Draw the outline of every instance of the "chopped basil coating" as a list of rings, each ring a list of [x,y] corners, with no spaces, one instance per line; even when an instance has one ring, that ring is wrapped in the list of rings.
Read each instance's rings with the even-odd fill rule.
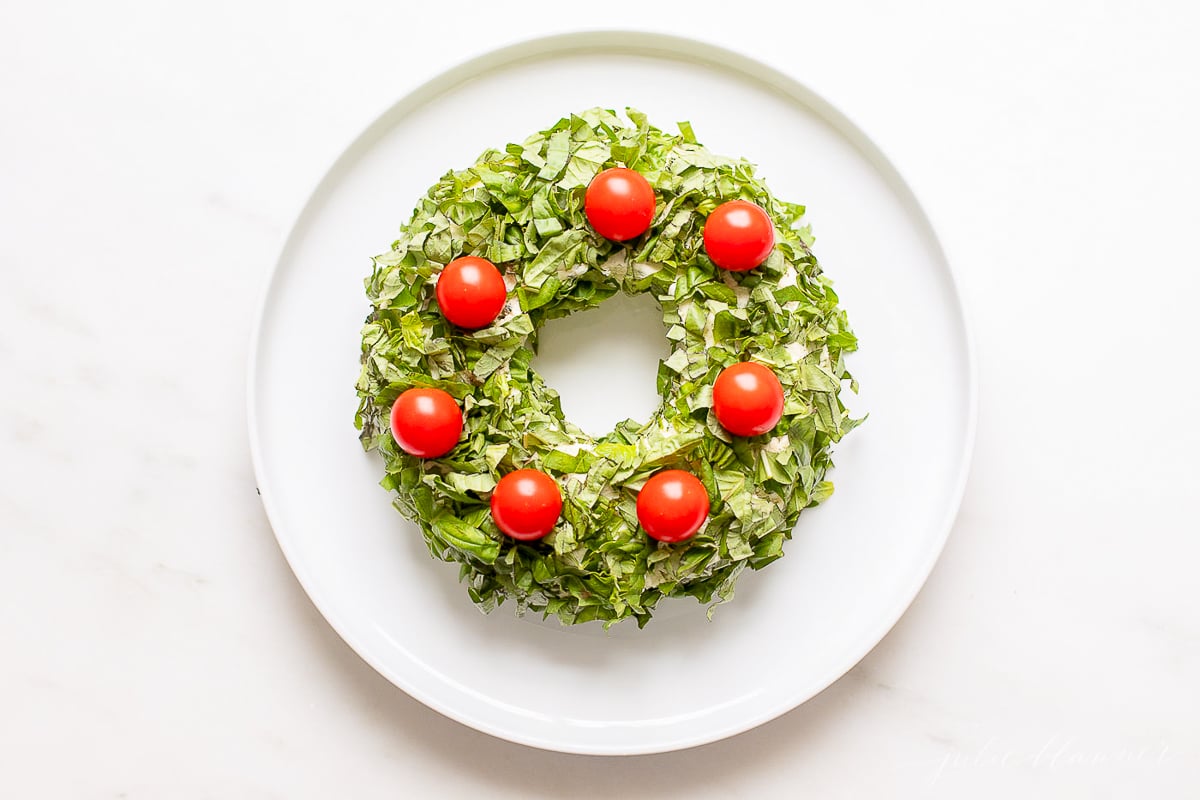
[[[449,172],[427,191],[389,252],[375,258],[365,287],[373,308],[363,328],[357,423],[365,449],[380,452],[387,470],[381,484],[396,493],[396,508],[419,524],[432,555],[457,564],[472,600],[487,612],[511,598],[520,612],[535,611],[572,623],[633,617],[643,626],[663,596],[689,596],[707,604],[731,599],[735,580],[747,565],[756,570],[780,557],[802,510],[828,498],[831,445],[862,421],[849,417],[838,394],[850,379],[843,357],[858,346],[834,292],[812,253],[812,232],[801,223],[805,207],[774,198],[748,161],[709,153],[685,122],[675,136],[650,125],[644,115],[629,108],[629,126],[614,111],[591,108],[504,150],[488,150],[466,170]],[[543,322],[594,307],[619,292],[652,294],[660,305],[672,352],[658,370],[662,407],[646,422],[626,420],[605,436],[593,438],[564,418],[558,396],[530,366]],[[749,359],[771,366],[785,388],[785,414],[772,432],[753,438],[733,438],[719,426],[711,409],[713,381],[725,366]],[[660,544],[639,530],[635,507],[638,488],[657,470],[687,469],[701,478],[711,497],[711,515],[695,537],[679,544]],[[422,461],[401,451],[390,436],[389,409],[402,390],[427,386],[443,388],[461,402],[466,424],[459,444],[443,458]],[[468,254],[494,261],[514,288],[496,323],[478,332],[454,328],[439,313],[433,287],[445,263]],[[518,542],[502,535],[489,516],[489,494],[501,475],[528,466],[553,475],[564,493],[563,515],[554,531],[540,542]],[[597,172],[616,165],[636,169],[654,186],[658,202],[650,231],[628,243],[609,242],[591,231],[584,212],[584,191]],[[776,246],[764,265],[748,273],[717,270],[701,247],[704,220],[713,207],[736,198],[764,207],[776,226]]]

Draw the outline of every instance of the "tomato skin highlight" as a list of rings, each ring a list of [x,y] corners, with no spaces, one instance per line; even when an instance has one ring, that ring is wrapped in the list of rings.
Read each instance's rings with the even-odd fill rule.
[[[491,515],[497,526],[505,535],[520,541],[533,541],[541,538],[552,532],[560,517],[563,503],[560,489],[552,477],[541,471],[532,469],[521,469],[504,475],[496,485],[490,501]]]
[[[782,386],[774,372],[764,365],[754,362],[743,362],[726,367],[718,376],[713,386],[713,410],[721,426],[735,436],[748,437],[760,435],[774,428],[782,416],[785,400]]]
[[[478,329],[488,326],[498,317],[504,306],[507,294],[507,288],[499,271],[490,261],[476,256],[465,256],[451,261],[443,269],[439,275],[435,290],[438,306],[444,317],[459,328]]]
[[[733,200],[725,203],[713,210],[706,219],[703,234],[705,252],[718,267],[733,271],[748,271],[761,265],[770,254],[775,242],[774,226],[766,212],[759,206],[743,200]]]
[[[710,501],[703,483],[691,473],[681,470],[665,470],[654,475],[645,484],[637,497],[637,516],[642,527],[650,537],[662,542],[671,543],[684,541],[695,535],[705,522],[710,508]]]
[[[637,237],[649,229],[654,214],[656,202],[655,192],[646,179],[639,173],[629,168],[617,167],[602,171],[590,182],[585,195],[585,213],[593,229],[603,237],[616,241],[626,241]]]
[[[460,408],[452,396],[443,390],[432,388],[413,388],[402,393],[393,404],[390,417],[392,435],[398,446],[407,453],[422,458],[437,458],[447,453],[456,446],[463,427],[463,416]]]

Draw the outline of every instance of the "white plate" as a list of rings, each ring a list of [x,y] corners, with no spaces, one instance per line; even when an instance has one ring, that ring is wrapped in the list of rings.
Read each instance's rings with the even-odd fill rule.
[[[950,270],[929,223],[907,187],[875,146],[843,116],[792,79],[745,57],[692,41],[647,34],[596,32],[536,40],[487,54],[439,76],[399,101],[349,147],[314,191],[286,241],[266,292],[250,366],[250,436],[262,498],[286,557],[315,604],[350,646],[389,680],[429,706],[479,730],[536,747],[591,754],[645,754],[697,745],[744,731],[794,708],[836,680],[870,650],[898,619],[928,575],[950,530],[964,483],[974,428],[975,382],[966,324]],[[863,386],[852,407],[871,418],[835,449],[837,493],[822,507],[805,513],[783,560],[742,578],[735,601],[719,608],[711,624],[696,603],[669,605],[644,631],[622,624],[607,634],[595,625],[568,627],[514,618],[510,604],[487,618],[474,609],[457,580],[457,567],[430,560],[417,529],[392,510],[377,457],[362,453],[352,425],[361,323],[368,310],[361,283],[372,255],[385,250],[425,189],[449,168],[465,168],[484,148],[522,139],[571,111],[596,106],[641,108],[662,128],[687,119],[710,149],[754,160],[778,196],[808,205],[818,256],[835,283],[863,346],[849,363]],[[653,373],[629,374],[610,361],[603,368],[612,398],[653,393]],[[571,397],[569,348],[546,344],[555,353],[543,371]],[[598,310],[592,320],[620,321],[620,302]],[[664,344],[653,335],[642,349],[659,354]]]

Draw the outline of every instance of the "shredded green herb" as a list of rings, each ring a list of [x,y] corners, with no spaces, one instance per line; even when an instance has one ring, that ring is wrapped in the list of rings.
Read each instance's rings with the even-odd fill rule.
[[[659,599],[688,595],[706,604],[729,600],[743,568],[759,569],[780,557],[802,510],[830,497],[830,446],[862,421],[849,417],[838,395],[845,381],[858,390],[843,361],[858,343],[810,248],[814,238],[801,222],[805,208],[775,198],[747,160],[716,156],[697,142],[688,122],[674,136],[650,125],[645,115],[628,108],[629,126],[612,110],[590,109],[502,150],[487,150],[466,170],[449,172],[430,188],[388,253],[376,257],[365,288],[373,308],[363,328],[357,423],[365,449],[379,451],[386,467],[382,485],[395,492],[397,509],[418,523],[433,556],[457,564],[472,600],[487,612],[511,598],[520,613],[535,611],[572,623],[633,617],[644,626]],[[672,352],[660,365],[657,382],[663,404],[647,422],[622,421],[607,435],[594,439],[564,418],[558,396],[530,366],[543,322],[594,307],[618,292],[650,292],[660,304]],[[772,432],[751,439],[732,438],[719,426],[711,409],[713,380],[725,366],[749,359],[771,366],[785,388],[785,414]],[[680,544],[660,544],[638,529],[636,493],[652,474],[667,467],[689,470],[702,479],[711,499],[710,517],[696,536]],[[535,543],[518,542],[502,535],[489,516],[489,495],[501,475],[526,466],[541,469],[558,480],[564,499],[563,515],[553,533]],[[468,254],[494,261],[511,287],[507,306],[492,326],[475,332],[454,328],[440,315],[433,290],[439,272],[448,261]],[[422,460],[402,452],[390,435],[389,410],[396,397],[407,388],[443,388],[461,403],[466,421],[460,444],[440,459]],[[599,170],[627,166],[643,174],[658,194],[651,230],[631,242],[615,243],[593,233],[583,211],[585,189]],[[746,274],[717,270],[702,250],[705,215],[722,202],[740,198],[763,206],[776,225],[776,246],[764,265]]]

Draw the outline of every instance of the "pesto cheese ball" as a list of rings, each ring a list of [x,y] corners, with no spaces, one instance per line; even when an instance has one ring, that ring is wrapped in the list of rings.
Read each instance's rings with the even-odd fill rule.
[[[372,309],[363,328],[357,423],[365,449],[379,451],[398,510],[418,524],[433,557],[457,564],[471,599],[486,612],[511,599],[519,612],[538,611],[570,623],[634,618],[643,626],[662,597],[690,596],[707,605],[730,599],[741,571],[760,568],[779,558],[802,511],[830,497],[830,446],[857,425],[838,396],[846,381],[856,390],[843,358],[858,345],[836,296],[813,255],[803,207],[775,198],[747,160],[714,155],[697,142],[687,122],[673,135],[650,125],[646,116],[630,108],[627,123],[611,110],[594,109],[571,115],[520,143],[484,152],[472,167],[447,173],[427,191],[389,252],[375,258],[366,288]],[[530,367],[544,322],[595,307],[618,292],[652,294],[660,307],[672,353],[657,370],[661,405],[648,421],[626,420],[602,437],[590,436],[564,417],[557,393]],[[785,404],[780,422],[763,435],[736,438],[721,427],[713,411],[713,383],[724,368],[749,360],[771,368],[783,387]],[[637,493],[654,473],[680,469],[698,477],[709,495],[710,515],[696,535],[679,543],[658,542],[638,527]],[[457,445],[441,457],[422,459],[402,451],[390,434],[389,411],[402,391],[428,387],[444,390],[460,404],[465,422]],[[502,476],[521,469],[538,469],[557,481],[563,500],[561,516],[549,535],[534,542],[504,536],[489,514],[489,498]],[[609,241],[592,229],[584,212],[585,193],[596,174],[616,166],[635,170],[653,186],[656,203],[649,230],[627,241]],[[493,323],[475,331],[453,326],[439,310],[435,286],[445,265],[463,256],[483,257],[499,267],[509,291]],[[766,211],[775,228],[775,246],[761,266],[733,273],[716,267],[703,249],[706,217],[731,199],[748,201]]]

